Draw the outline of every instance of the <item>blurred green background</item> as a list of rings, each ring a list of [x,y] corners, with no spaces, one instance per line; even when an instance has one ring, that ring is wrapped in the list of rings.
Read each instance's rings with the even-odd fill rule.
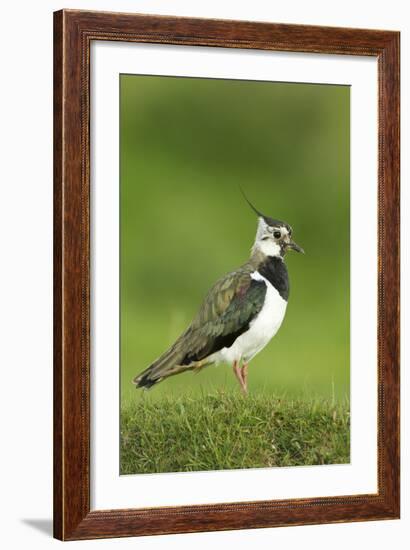
[[[122,75],[120,79],[121,327],[121,403],[142,398],[142,391],[132,386],[131,379],[161,354],[189,324],[207,291],[219,277],[246,261],[255,235],[257,220],[238,191],[239,184],[259,210],[270,216],[284,220],[293,226],[295,241],[306,250],[305,256],[289,252],[286,258],[291,282],[291,292],[286,316],[281,329],[270,343],[250,364],[249,389],[295,397],[307,395],[339,400],[349,395],[349,181],[350,87],[344,86]],[[170,378],[149,391],[153,399],[164,395],[203,392],[219,388],[233,388],[238,386],[229,366],[208,367],[198,374],[186,373]]]

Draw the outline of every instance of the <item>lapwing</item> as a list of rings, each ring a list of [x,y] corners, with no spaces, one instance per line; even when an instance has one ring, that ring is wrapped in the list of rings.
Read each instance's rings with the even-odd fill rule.
[[[243,392],[247,394],[248,384],[248,364],[269,342],[278,331],[284,319],[289,295],[289,279],[284,257],[288,249],[303,253],[303,249],[292,240],[292,227],[287,223],[264,215],[253,206],[245,196],[246,201],[258,216],[257,232],[249,260],[242,266],[219,279],[207,294],[195,318],[174,344],[147,368],[132,380],[137,387],[149,388],[169,377],[187,371],[198,371],[204,367],[213,364],[225,363],[231,366]]]

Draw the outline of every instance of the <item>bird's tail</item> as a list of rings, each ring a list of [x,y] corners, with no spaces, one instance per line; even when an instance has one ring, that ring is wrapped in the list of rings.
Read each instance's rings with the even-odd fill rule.
[[[164,379],[175,374],[188,370],[189,366],[179,364],[183,358],[181,353],[173,347],[167,351],[142,372],[133,379],[133,383],[138,387],[150,388]]]

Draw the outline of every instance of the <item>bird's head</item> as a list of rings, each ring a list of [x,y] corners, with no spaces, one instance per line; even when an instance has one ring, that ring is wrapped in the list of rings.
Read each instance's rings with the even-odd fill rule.
[[[284,222],[264,215],[253,206],[242,191],[245,199],[258,217],[258,224],[256,236],[252,251],[255,252],[259,251],[265,256],[274,256],[283,258],[288,250],[293,250],[297,252],[304,253],[303,249],[292,240],[292,229],[290,225]]]
[[[253,246],[253,251],[259,250],[263,255],[268,256],[284,257],[284,256],[288,250],[294,250],[297,252],[304,253],[303,249],[292,240],[292,229],[290,225],[285,222],[264,216],[259,217],[255,242]]]

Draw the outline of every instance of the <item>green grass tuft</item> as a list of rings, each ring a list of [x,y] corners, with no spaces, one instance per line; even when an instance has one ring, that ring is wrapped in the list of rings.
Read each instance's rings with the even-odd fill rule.
[[[216,393],[199,397],[171,397],[153,401],[147,396],[124,406],[121,412],[121,474],[148,473],[307,465],[334,464],[348,463],[350,459],[350,418],[348,401],[333,403],[322,400],[294,400],[257,394],[243,397],[239,394],[221,391]]]

